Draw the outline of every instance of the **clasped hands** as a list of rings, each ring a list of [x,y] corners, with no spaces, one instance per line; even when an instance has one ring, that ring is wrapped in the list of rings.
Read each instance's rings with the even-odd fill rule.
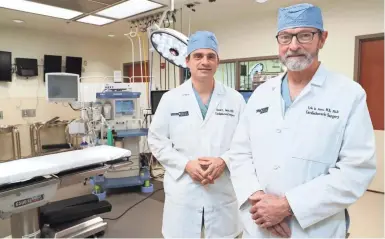
[[[187,163],[186,167],[186,171],[194,181],[200,182],[202,185],[213,184],[216,179],[221,175],[226,167],[226,165],[223,159],[216,157],[202,157],[195,160],[191,160]]]
[[[291,236],[291,232],[287,222],[284,219],[291,216],[290,209],[288,202],[285,197],[280,197],[270,194],[266,194],[262,191],[258,191],[249,197],[249,201],[252,206],[250,210],[251,216],[255,223],[261,227],[266,229],[270,232],[276,236],[283,237],[287,238]]]

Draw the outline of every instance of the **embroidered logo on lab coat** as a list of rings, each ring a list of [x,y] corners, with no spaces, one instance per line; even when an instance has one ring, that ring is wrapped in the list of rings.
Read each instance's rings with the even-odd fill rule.
[[[268,112],[269,107],[265,107],[263,108],[258,109],[257,108],[256,113],[263,114]]]
[[[182,111],[184,112],[172,113],[171,112],[171,116],[179,116],[180,117],[189,116],[189,111]]]

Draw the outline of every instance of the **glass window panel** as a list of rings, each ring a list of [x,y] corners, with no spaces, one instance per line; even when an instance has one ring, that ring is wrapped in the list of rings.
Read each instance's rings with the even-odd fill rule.
[[[241,67],[247,73],[241,72],[240,79],[240,90],[253,90],[257,87],[265,82],[269,79],[274,77],[283,72],[284,72],[284,67],[278,59],[271,59],[267,60],[256,60],[246,61],[240,62]]]
[[[235,83],[236,75],[236,64],[235,62],[232,62],[228,63],[220,63],[216,72],[214,76],[215,80],[222,82],[225,85],[232,88],[235,88],[236,82]]]

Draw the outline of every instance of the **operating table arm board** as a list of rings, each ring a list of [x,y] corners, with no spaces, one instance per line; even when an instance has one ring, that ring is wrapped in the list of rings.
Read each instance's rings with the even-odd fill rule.
[[[85,149],[65,152],[54,154],[22,159],[12,161],[8,162],[0,163],[0,185],[4,185],[9,184],[26,181],[36,177],[57,174],[61,172],[73,169],[107,162],[119,159],[125,157],[131,157],[131,150],[104,145],[100,146],[92,147]]]

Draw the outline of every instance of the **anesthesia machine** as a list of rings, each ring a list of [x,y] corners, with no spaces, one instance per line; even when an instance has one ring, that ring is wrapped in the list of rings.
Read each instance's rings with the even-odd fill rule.
[[[140,146],[142,137],[146,137],[149,130],[143,127],[142,113],[140,109],[140,99],[141,93],[131,91],[128,84],[121,83],[119,84],[111,84],[102,92],[96,94],[97,101],[92,107],[101,115],[93,114],[93,117],[101,118],[100,124],[94,125],[94,129],[101,135],[101,139],[107,138],[107,144],[129,149],[132,154],[129,161],[121,163],[118,167],[111,168],[101,177],[94,178],[104,189],[144,185],[141,190],[148,192],[152,190],[152,186],[149,182],[150,176],[148,170],[141,164],[140,155]]]

